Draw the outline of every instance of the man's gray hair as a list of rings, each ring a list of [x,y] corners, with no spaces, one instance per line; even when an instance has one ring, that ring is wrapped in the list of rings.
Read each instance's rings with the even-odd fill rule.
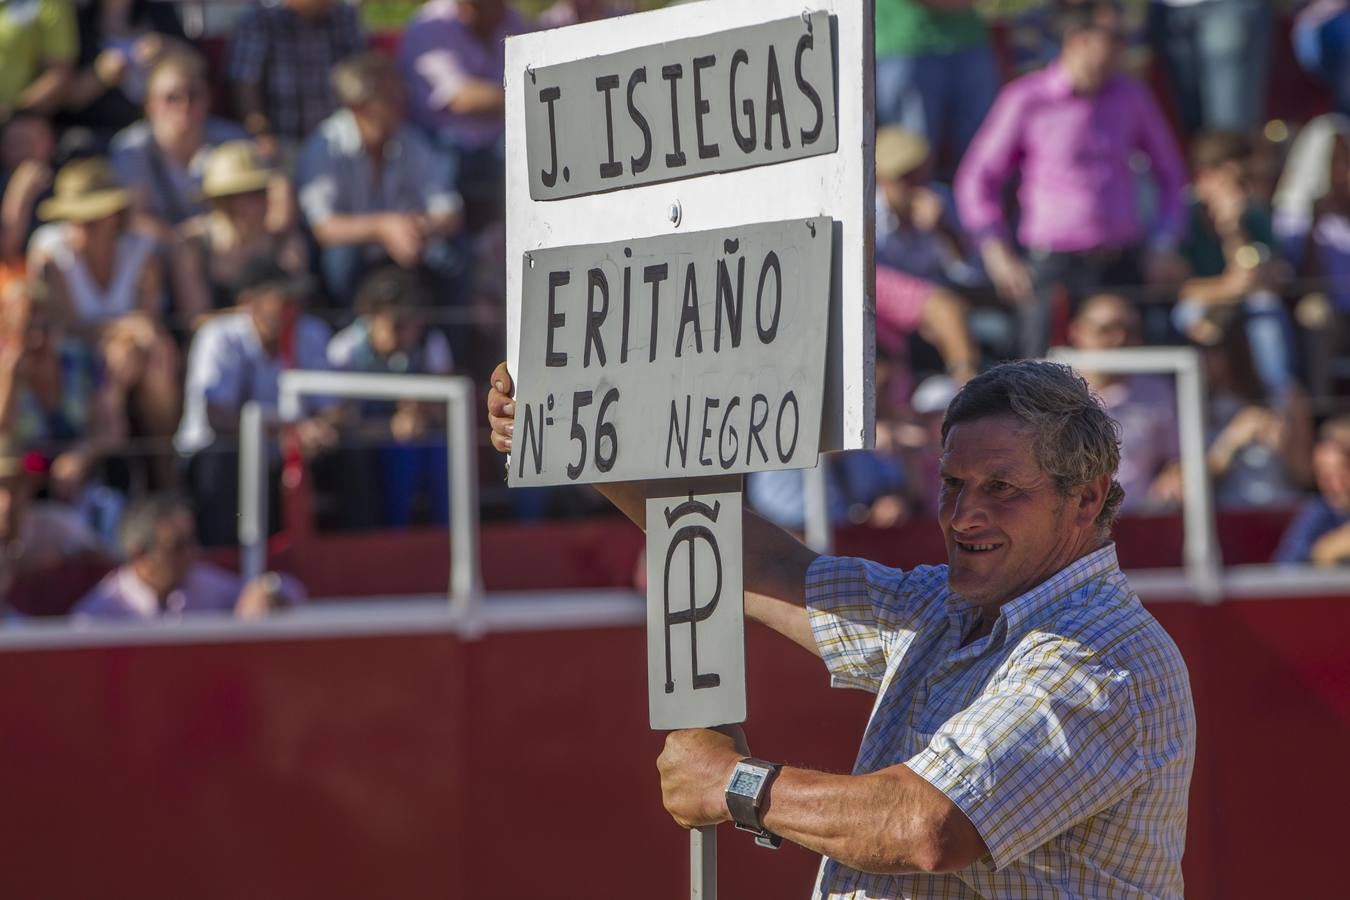
[[[145,497],[132,505],[123,516],[119,528],[119,543],[124,560],[134,560],[154,549],[157,538],[157,530],[160,523],[173,516],[185,512],[191,512],[191,507],[187,500],[175,494],[157,494]]]
[[[1102,475],[1111,475],[1111,487],[1095,524],[1107,533],[1114,522],[1125,494],[1116,477],[1120,459],[1120,427],[1105,410],[1084,379],[1067,366],[1039,360],[1021,360],[996,366],[970,380],[950,403],[942,427],[943,443],[955,424],[996,416],[1013,416],[1032,431],[1033,451],[1040,466],[1051,478],[1062,495]]]

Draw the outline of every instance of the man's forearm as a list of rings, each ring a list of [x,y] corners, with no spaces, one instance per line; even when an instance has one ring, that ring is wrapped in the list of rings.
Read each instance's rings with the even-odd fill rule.
[[[370,214],[334,214],[313,227],[315,237],[321,246],[339,246],[378,243],[382,241],[383,212]]]
[[[773,784],[762,817],[766,828],[797,844],[861,871],[886,874],[952,871],[967,866],[988,853],[981,838],[964,814],[942,793],[905,766],[899,765],[863,776],[841,775],[784,767]]]
[[[68,63],[52,64],[37,78],[27,86],[20,95],[16,107],[46,115],[54,114],[64,101],[67,88],[74,74],[74,67]]]
[[[746,511],[743,517],[743,570],[746,614],[751,620],[764,624],[813,653],[819,655],[811,630],[805,604],[805,581],[807,570],[818,555],[785,531],[752,512]],[[597,489],[634,523],[645,530],[646,490],[642,482],[596,484]]]

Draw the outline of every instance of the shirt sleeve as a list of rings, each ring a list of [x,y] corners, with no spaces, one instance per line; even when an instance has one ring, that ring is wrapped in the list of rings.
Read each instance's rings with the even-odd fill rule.
[[[878,693],[887,670],[888,659],[895,646],[898,633],[916,628],[925,598],[940,602],[935,592],[946,578],[942,568],[922,567],[907,573],[863,559],[820,557],[808,568],[805,588],[807,608],[813,635],[835,687],[853,687]]]
[[[240,405],[243,389],[243,372],[238,360],[233,358],[229,343],[218,329],[206,328],[199,332],[189,354],[187,367],[186,392],[199,393],[207,405],[233,408]]]
[[[1075,643],[1056,638],[1028,651],[975,702],[946,722],[907,766],[942,792],[968,817],[988,847],[994,868],[1002,868],[1128,795],[1144,778],[1139,731],[1140,714],[1129,674],[1108,666],[1091,651]]]
[[[262,80],[268,50],[266,28],[263,20],[266,13],[263,9],[254,9],[241,20],[230,43],[227,70],[228,81],[249,84],[259,84]]]
[[[410,156],[408,174],[414,179],[413,195],[423,194],[424,212],[434,217],[453,215],[461,211],[463,206],[462,198],[455,190],[444,186],[452,183],[450,160],[410,129],[404,132]]]
[[[1013,82],[998,96],[961,162],[955,180],[955,196],[961,223],[977,243],[992,237],[1007,237],[1008,231],[1002,207],[1003,188],[1023,155],[1023,104],[1019,83]]]
[[[49,63],[73,63],[77,60],[79,47],[77,22],[72,5],[68,0],[44,0],[39,16],[39,26],[40,56],[43,61]]]
[[[1311,500],[1304,503],[1298,510],[1282,536],[1272,561],[1278,564],[1294,564],[1309,563],[1311,559],[1312,547],[1324,531],[1324,514],[1319,501]]]
[[[1140,125],[1139,148],[1149,157],[1153,179],[1157,189],[1157,216],[1154,232],[1154,242],[1174,245],[1182,238],[1187,226],[1186,194],[1187,174],[1185,165],[1169,126],[1153,98],[1142,84],[1134,84]]]

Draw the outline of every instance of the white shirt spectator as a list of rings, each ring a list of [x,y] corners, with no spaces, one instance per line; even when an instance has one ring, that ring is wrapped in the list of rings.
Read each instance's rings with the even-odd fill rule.
[[[268,355],[261,344],[250,314],[246,310],[214,318],[202,326],[194,338],[188,357],[183,417],[174,443],[180,454],[191,455],[209,446],[216,437],[207,417],[207,404],[240,410],[250,400],[260,402],[265,412],[276,412],[279,378],[284,368],[328,370],[326,350],[330,335],[330,329],[319,319],[302,315],[296,322],[294,340],[294,361],[287,367],[281,358]],[[320,401],[312,400],[314,406],[324,405]]]

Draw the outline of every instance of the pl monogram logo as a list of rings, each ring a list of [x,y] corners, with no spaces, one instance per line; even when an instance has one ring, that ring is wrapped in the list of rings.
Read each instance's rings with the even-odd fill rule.
[[[707,620],[718,607],[723,583],[722,559],[715,533],[706,524],[686,524],[674,532],[669,544],[665,562],[663,583],[666,693],[675,692],[672,667],[671,630],[677,626],[689,625],[692,686],[694,690],[718,687],[721,682],[720,674],[699,672],[697,631],[698,623]],[[676,611],[671,610],[671,578],[677,550],[687,543],[688,573],[688,608]],[[698,517],[715,524],[722,508],[719,501],[711,507],[693,498],[692,493],[687,501],[665,510],[666,523],[669,528],[685,517]],[[700,542],[706,543],[714,566],[715,580],[711,596],[704,605],[699,605],[697,571],[696,567],[697,547]]]

